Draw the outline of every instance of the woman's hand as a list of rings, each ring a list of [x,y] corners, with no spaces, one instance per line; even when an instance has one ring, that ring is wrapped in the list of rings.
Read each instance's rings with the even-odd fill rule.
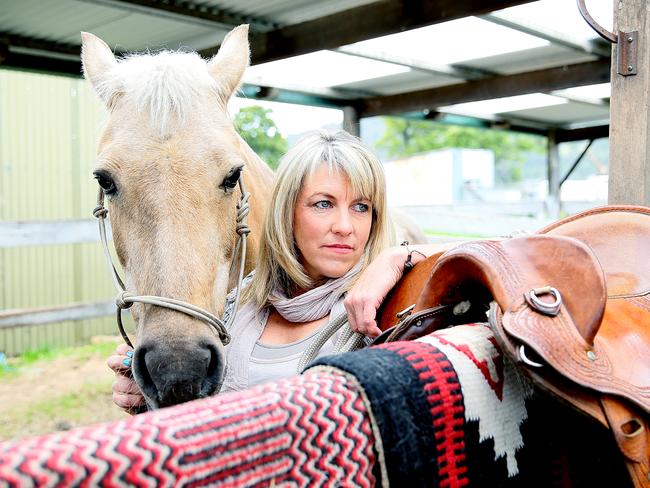
[[[145,399],[137,384],[133,378],[131,370],[131,366],[133,351],[127,344],[121,344],[116,349],[115,353],[108,358],[107,364],[116,373],[116,379],[112,386],[113,395],[112,395],[114,403],[128,413],[133,414],[141,407],[145,405]]]
[[[345,298],[344,304],[348,314],[348,320],[353,331],[372,337],[378,336],[381,332],[377,325],[376,318],[376,313],[389,291],[394,287],[404,274],[405,263],[410,259],[410,263],[414,265],[432,256],[441,254],[459,245],[463,241],[391,247],[381,252],[362,273],[360,277]]]
[[[363,272],[344,300],[344,305],[347,311],[349,323],[353,331],[372,337],[378,336],[381,332],[377,325],[376,318],[377,311],[387,294],[402,277],[405,263],[408,254],[405,247],[397,246],[382,251]]]

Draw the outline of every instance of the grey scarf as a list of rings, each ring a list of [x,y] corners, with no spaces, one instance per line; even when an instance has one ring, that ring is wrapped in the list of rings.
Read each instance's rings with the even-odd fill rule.
[[[284,293],[276,291],[270,299],[273,305],[284,318],[292,322],[299,323],[317,320],[331,313],[330,321],[346,311],[341,300],[351,281],[360,271],[362,267],[362,260],[342,277],[329,280],[322,285],[294,298],[287,298]],[[269,312],[269,308],[258,311],[256,306],[249,302],[243,305],[231,327],[231,343],[225,348],[226,356],[226,369],[222,392],[241,390],[249,387],[249,363],[255,344],[259,339],[265,327]],[[226,306],[224,317],[230,313],[234,304],[234,293]],[[242,286],[248,285],[252,277],[248,276]]]
[[[324,284],[292,298],[287,298],[280,287],[276,286],[269,297],[269,301],[283,318],[294,323],[302,323],[317,320],[329,314],[333,307],[345,293],[349,289],[349,285],[353,278],[361,271],[363,259],[362,259],[344,275],[338,278],[327,280]]]

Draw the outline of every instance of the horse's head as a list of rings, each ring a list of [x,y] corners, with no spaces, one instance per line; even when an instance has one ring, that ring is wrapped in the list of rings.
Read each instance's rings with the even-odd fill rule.
[[[226,37],[218,54],[207,63],[195,53],[162,52],[158,54],[134,55],[118,61],[105,43],[91,34],[83,34],[82,60],[85,75],[109,109],[109,119],[99,145],[95,175],[106,196],[116,250],[125,273],[127,291],[139,295],[153,295],[185,301],[218,315],[222,312],[227,291],[233,282],[230,271],[236,240],[236,206],[240,193],[237,183],[244,165],[255,174],[261,171],[253,153],[236,133],[227,113],[227,101],[238,86],[249,59],[248,28],[240,25]],[[204,322],[183,313],[157,306],[137,304],[131,309],[138,326],[133,368],[136,379],[151,406],[160,407],[210,395],[220,388],[224,364],[223,346],[214,330]]]

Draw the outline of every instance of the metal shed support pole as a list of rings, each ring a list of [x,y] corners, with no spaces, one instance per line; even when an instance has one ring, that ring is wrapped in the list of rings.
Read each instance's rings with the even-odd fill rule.
[[[547,169],[548,195],[546,205],[547,215],[549,218],[558,219],[560,215],[560,188],[559,165],[559,156],[558,145],[556,139],[556,133],[554,129],[548,131]]]
[[[359,117],[358,112],[356,108],[352,106],[344,106],[343,109],[343,129],[353,135],[360,137],[360,130]]]
[[[645,0],[614,1],[614,16],[615,32],[622,31],[626,34],[619,43],[613,45],[611,80],[612,80],[610,119],[609,192],[608,199],[610,204],[631,204],[650,205],[650,94],[647,87],[650,86],[650,11]],[[631,57],[625,67],[631,72],[636,70],[636,74],[626,76],[618,73],[617,56],[621,56],[622,43],[636,50],[636,62]],[[634,40],[633,31],[638,31]]]

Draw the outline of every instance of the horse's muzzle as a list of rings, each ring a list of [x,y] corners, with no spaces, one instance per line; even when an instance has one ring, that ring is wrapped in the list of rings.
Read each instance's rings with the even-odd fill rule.
[[[209,396],[219,391],[223,380],[224,364],[223,346],[216,341],[202,340],[198,342],[188,341],[166,343],[158,341],[145,342],[137,347],[134,354],[133,369],[134,376],[147,401],[150,408],[162,408]]]

